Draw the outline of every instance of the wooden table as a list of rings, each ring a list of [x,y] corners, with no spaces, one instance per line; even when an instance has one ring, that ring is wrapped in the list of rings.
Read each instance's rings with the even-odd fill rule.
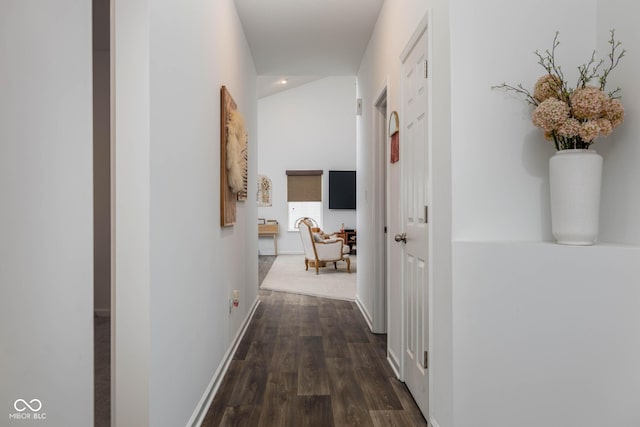
[[[349,246],[351,254],[356,254],[357,242],[357,234],[356,230],[352,229],[346,229],[343,231],[339,231],[334,234],[338,237],[343,238],[344,244]]]
[[[273,238],[275,255],[277,256],[277,236],[279,232],[279,223],[267,223],[265,224],[258,224],[258,231],[259,237],[267,237],[272,236]]]

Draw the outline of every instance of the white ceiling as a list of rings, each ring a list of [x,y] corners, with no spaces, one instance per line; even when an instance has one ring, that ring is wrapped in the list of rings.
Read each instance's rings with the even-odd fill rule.
[[[313,80],[322,76],[339,75],[356,75],[363,55],[371,35],[384,0],[234,0],[252,53],[258,76],[265,76],[258,81],[258,96],[264,96],[294,85],[274,85],[276,81],[286,78],[292,83],[299,80],[295,76],[304,76]]]
[[[257,95],[259,99],[279,92],[297,87],[323,78],[323,76],[301,76],[279,75],[277,76],[258,76],[257,81]],[[281,82],[286,79],[286,84]]]

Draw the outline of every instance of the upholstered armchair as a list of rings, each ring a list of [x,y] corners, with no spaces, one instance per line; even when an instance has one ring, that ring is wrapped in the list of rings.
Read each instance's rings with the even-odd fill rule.
[[[345,261],[347,265],[347,270],[350,274],[350,269],[349,246],[345,245],[341,238],[334,238],[324,239],[319,233],[311,231],[313,226],[309,219],[305,218],[299,221],[298,226],[305,253],[305,265],[307,272],[310,264],[315,268],[317,274],[319,274],[319,267],[332,262],[337,270],[337,261]]]

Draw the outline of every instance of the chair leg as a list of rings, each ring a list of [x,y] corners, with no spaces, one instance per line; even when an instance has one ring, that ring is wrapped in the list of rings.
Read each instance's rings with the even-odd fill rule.
[[[309,264],[309,260],[305,258],[305,271],[308,271]]]
[[[334,262],[334,269],[337,269],[337,262]]]
[[[320,262],[318,261],[315,262],[316,275],[319,275],[319,266]]]
[[[346,258],[347,268],[349,274],[350,272],[350,258]]]

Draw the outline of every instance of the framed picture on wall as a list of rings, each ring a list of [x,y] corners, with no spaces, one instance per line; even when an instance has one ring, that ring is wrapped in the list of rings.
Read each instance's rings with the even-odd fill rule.
[[[390,163],[395,163],[399,161],[399,117],[397,111],[393,111],[390,115],[389,122],[389,127],[388,132],[391,139],[390,152]]]

